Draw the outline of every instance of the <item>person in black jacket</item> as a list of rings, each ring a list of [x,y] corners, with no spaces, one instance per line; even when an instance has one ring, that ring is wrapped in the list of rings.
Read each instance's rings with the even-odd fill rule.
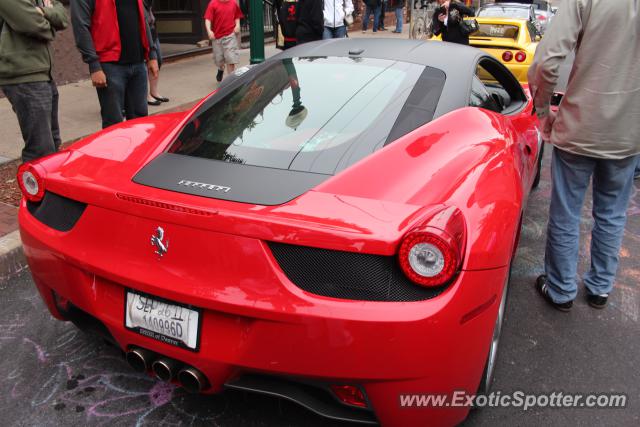
[[[297,10],[298,17],[296,31],[297,44],[318,40],[322,40],[322,37],[324,29],[324,14],[323,10],[324,6],[324,0],[299,0]]]
[[[433,15],[433,31],[434,35],[438,35],[442,34],[442,40],[444,41],[462,44],[469,45],[469,36],[461,31],[461,23],[464,16],[474,16],[474,10],[466,6],[459,2],[451,0],[438,0],[440,7],[436,9]]]

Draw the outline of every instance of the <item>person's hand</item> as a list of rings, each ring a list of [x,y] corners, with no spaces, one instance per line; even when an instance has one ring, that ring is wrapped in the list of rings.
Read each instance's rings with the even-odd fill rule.
[[[148,69],[149,73],[152,77],[152,78],[156,79],[158,78],[159,70],[158,63],[156,59],[150,59],[147,64]]]
[[[207,30],[207,33],[209,40],[213,40],[214,38],[214,33],[211,31]]]
[[[43,0],[44,7],[53,7],[53,4],[51,0]]]
[[[443,23],[444,23],[446,16],[445,14],[439,14],[438,16],[438,20]]]
[[[557,113],[553,111],[549,111],[547,114],[539,119],[540,120],[542,136],[544,141],[550,141],[553,125],[556,119]]]
[[[107,81],[106,74],[101,70],[99,70],[92,73],[91,74],[91,78],[93,86],[97,88],[103,88],[107,87]]]
[[[234,29],[234,33],[239,34],[241,29],[240,25],[241,24],[237,23]]]

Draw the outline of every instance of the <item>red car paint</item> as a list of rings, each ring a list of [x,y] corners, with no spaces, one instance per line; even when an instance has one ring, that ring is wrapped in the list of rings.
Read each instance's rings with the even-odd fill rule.
[[[192,113],[158,116],[124,123],[83,140],[67,150],[36,162],[46,172],[45,189],[89,204],[72,231],[58,232],[37,221],[29,212],[23,199],[19,212],[22,242],[35,282],[50,312],[61,320],[51,290],[103,322],[121,347],[141,346],[196,367],[208,377],[213,393],[232,377],[249,372],[318,379],[334,384],[360,384],[382,426],[454,425],[465,418],[469,408],[401,408],[399,394],[451,393],[459,390],[476,393],[486,360],[501,294],[517,244],[520,221],[534,176],[539,147],[537,124],[530,101],[524,110],[510,117],[470,107],[447,114],[401,138],[293,200],[280,206],[260,206],[211,199],[142,186],[130,179],[145,164],[165,150]],[[314,295],[302,290],[287,279],[264,241],[272,241],[330,249],[384,255],[396,255],[404,235],[445,206],[458,207],[467,225],[462,266],[454,282],[439,297],[417,302],[379,302],[342,300]],[[180,349],[124,329],[123,320],[125,287],[204,309],[199,353]],[[171,250],[160,260],[148,240],[159,224],[171,239]]]

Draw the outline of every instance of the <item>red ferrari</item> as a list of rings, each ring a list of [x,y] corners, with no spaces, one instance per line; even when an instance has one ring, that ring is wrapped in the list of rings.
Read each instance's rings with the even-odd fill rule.
[[[228,77],[220,88],[189,111],[130,121],[93,135],[56,154],[21,166],[18,177],[24,196],[18,213],[24,250],[40,294],[54,317],[103,334],[123,349],[132,367],[195,392],[213,393],[229,388],[281,396],[329,418],[394,426],[451,425],[465,419],[470,406],[412,401],[411,396],[487,393],[492,380],[512,263],[527,198],[539,172],[541,139],[529,94],[499,61],[479,50],[451,44],[389,39],[343,39],[301,45]]]

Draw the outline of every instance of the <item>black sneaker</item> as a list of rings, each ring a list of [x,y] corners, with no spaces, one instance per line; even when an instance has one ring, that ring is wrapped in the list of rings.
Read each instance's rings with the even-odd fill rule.
[[[221,82],[223,78],[224,71],[223,69],[219,69],[216,76],[216,80],[219,82]]]
[[[555,308],[563,312],[569,312],[573,305],[573,301],[569,301],[564,303],[558,303],[554,302],[548,292],[548,285],[546,281],[547,277],[546,275],[541,275],[536,279],[535,286],[537,290],[545,300],[548,303]]]
[[[596,295],[588,294],[587,297],[587,301],[590,306],[597,309],[603,309],[606,307],[608,298],[608,294]]]

